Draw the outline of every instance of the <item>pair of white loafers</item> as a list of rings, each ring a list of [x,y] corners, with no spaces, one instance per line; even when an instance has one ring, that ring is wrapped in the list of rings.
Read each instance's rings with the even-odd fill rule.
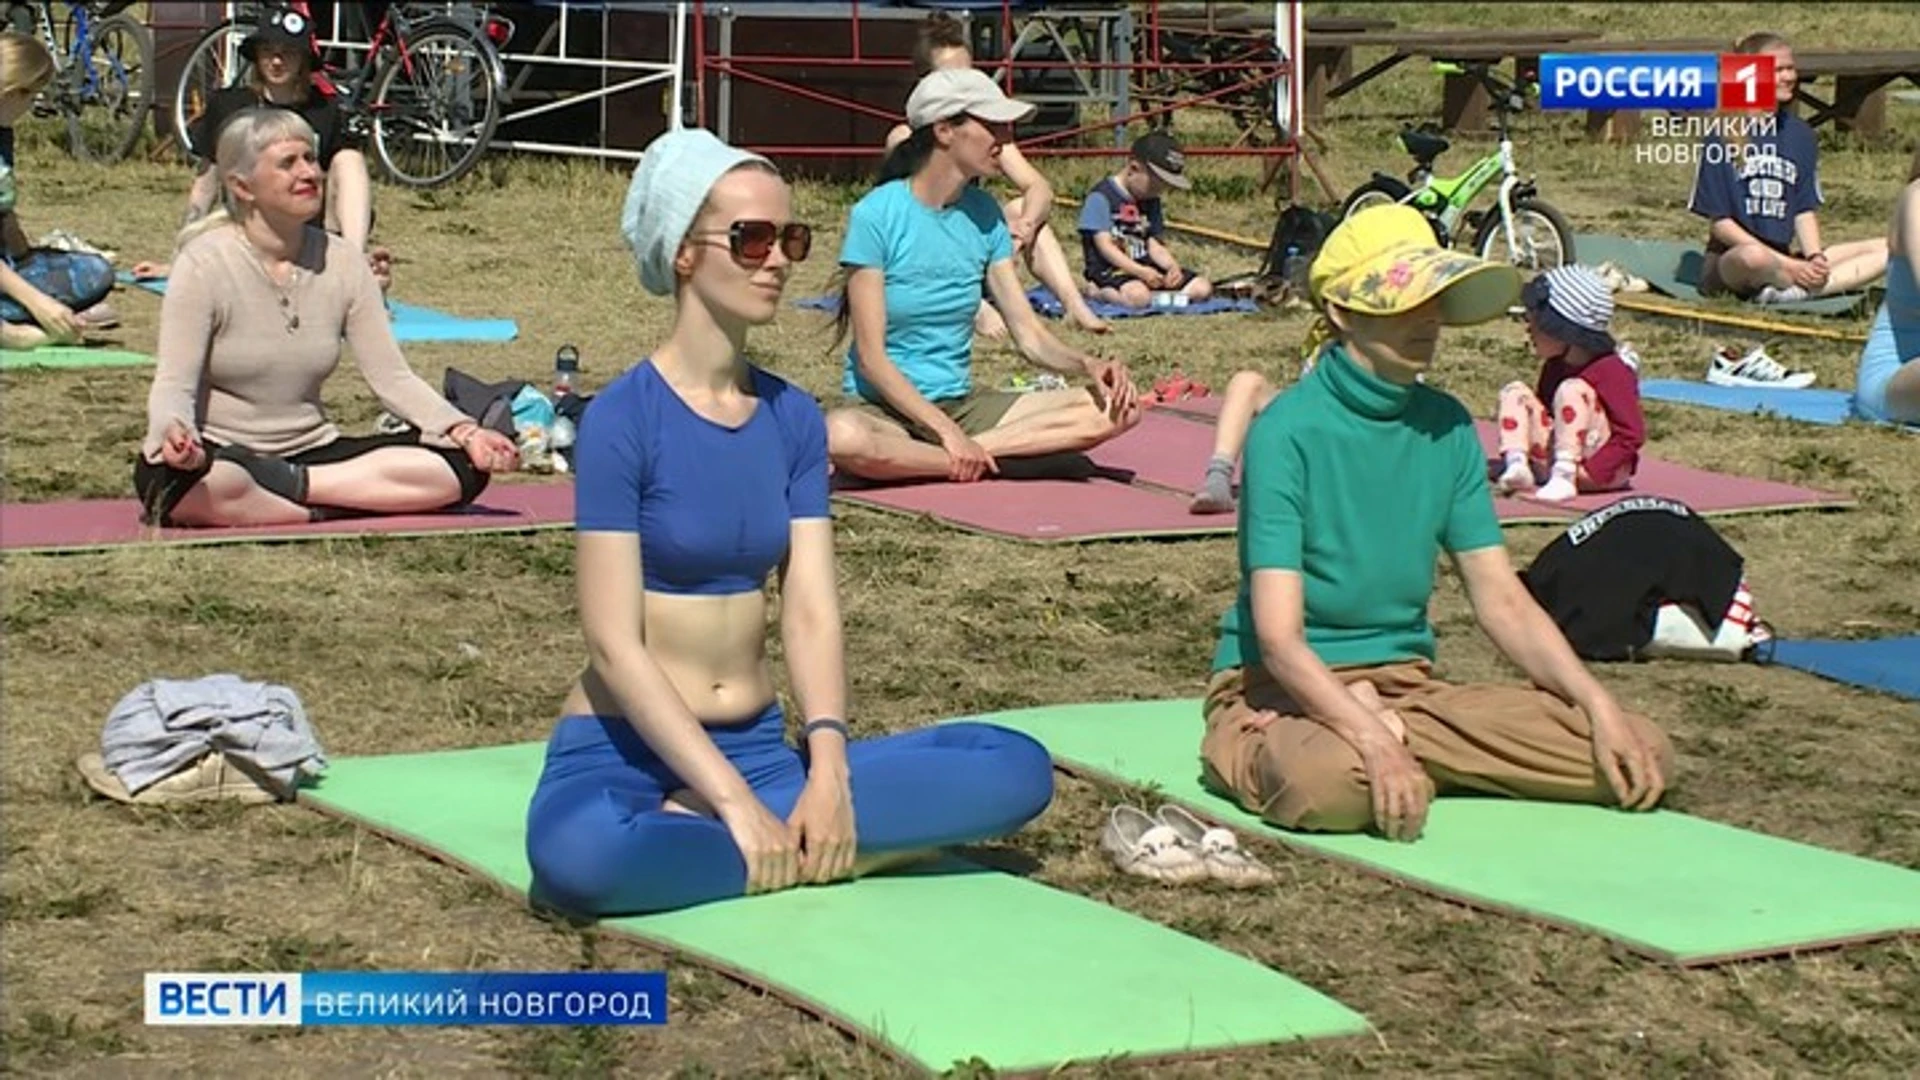
[[[1102,847],[1122,872],[1171,884],[1182,884],[1210,878],[1234,887],[1249,888],[1270,884],[1276,880],[1274,872],[1241,849],[1231,830],[1209,826],[1181,806],[1168,804],[1153,816],[1129,804],[1113,808],[1101,837]]]

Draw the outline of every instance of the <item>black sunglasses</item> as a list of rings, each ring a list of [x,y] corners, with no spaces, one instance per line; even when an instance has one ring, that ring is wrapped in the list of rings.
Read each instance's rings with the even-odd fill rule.
[[[810,253],[812,240],[812,229],[810,225],[792,222],[782,227],[768,220],[742,220],[735,222],[725,230],[709,230],[701,235],[727,235],[730,252],[737,258],[748,261],[759,262],[769,258],[776,243],[789,261],[796,262],[804,261]]]

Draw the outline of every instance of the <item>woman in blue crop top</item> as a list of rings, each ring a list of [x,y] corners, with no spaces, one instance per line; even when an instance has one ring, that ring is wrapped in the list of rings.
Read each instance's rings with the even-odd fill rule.
[[[1006,835],[1038,815],[1052,799],[1048,751],[1024,735],[989,725],[959,722],[849,743],[842,631],[837,599],[823,416],[806,392],[749,364],[742,353],[748,329],[774,319],[792,263],[808,254],[811,230],[791,220],[790,190],[764,159],[726,146],[706,131],[686,128],[650,144],[628,192],[623,223],[647,290],[676,299],[675,321],[667,342],[597,395],[582,420],[576,451],[577,592],[590,663],[566,699],[529,812],[527,850],[537,904],[592,917],[663,911],[747,894],[846,878],[931,849]],[[780,630],[792,696],[803,720],[798,748],[790,743],[766,651],[766,578],[777,572],[782,594]]]
[[[1886,292],[1864,344],[1858,366],[1854,408],[1859,415],[1871,420],[1920,424],[1920,149],[1915,150],[1906,185],[1897,200],[1889,228],[1889,258]]]

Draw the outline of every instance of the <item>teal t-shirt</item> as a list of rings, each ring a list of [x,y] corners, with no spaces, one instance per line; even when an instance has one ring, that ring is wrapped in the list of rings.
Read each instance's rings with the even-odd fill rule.
[[[1367,372],[1335,343],[1299,383],[1275,398],[1254,422],[1245,447],[1238,545],[1242,589],[1223,619],[1213,670],[1260,663],[1251,609],[1250,575],[1261,568],[1297,571],[1303,578],[1306,640],[1328,666],[1372,665],[1435,656],[1435,638],[1427,617],[1439,553],[1470,551],[1502,544],[1483,453],[1471,415],[1455,398],[1421,384],[1398,386]]]
[[[839,262],[849,268],[878,268],[884,276],[886,303],[886,347],[890,359],[928,401],[962,397],[970,392],[973,326],[988,266],[1013,257],[1012,241],[1001,208],[991,195],[969,184],[955,203],[942,208],[928,207],[915,197],[906,179],[877,186],[852,208]],[[881,396],[857,372],[857,344],[845,354],[843,392],[877,402]]]

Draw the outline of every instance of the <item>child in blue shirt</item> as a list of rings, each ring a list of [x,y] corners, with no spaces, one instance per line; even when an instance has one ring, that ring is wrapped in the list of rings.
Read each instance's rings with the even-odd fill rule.
[[[1183,152],[1176,141],[1164,132],[1150,132],[1134,142],[1129,163],[1118,173],[1102,180],[1085,198],[1079,223],[1089,295],[1106,302],[1139,309],[1151,305],[1155,293],[1174,292],[1194,301],[1210,298],[1212,286],[1205,277],[1183,268],[1164,244],[1165,224],[1161,199],[1167,188],[1190,189]]]
[[[1728,294],[1759,303],[1786,303],[1853,290],[1883,275],[1888,258],[1884,237],[1824,246],[1816,211],[1824,202],[1817,174],[1817,138],[1809,125],[1789,110],[1799,80],[1791,45],[1780,35],[1762,32],[1749,35],[1734,47],[1737,53],[1770,55],[1774,58],[1778,106],[1775,133],[1737,146],[1717,140],[1704,147],[1688,208],[1711,222],[1700,288],[1704,295]]]

